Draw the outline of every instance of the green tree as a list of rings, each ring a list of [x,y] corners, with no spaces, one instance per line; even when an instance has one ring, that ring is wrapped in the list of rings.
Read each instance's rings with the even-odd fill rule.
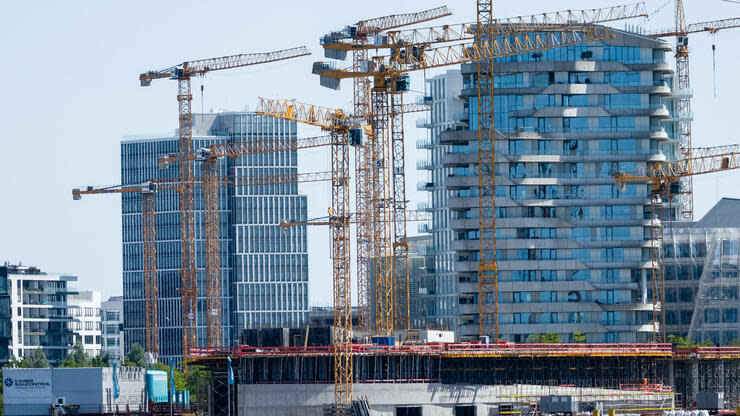
[[[146,358],[144,350],[142,346],[138,343],[134,343],[128,353],[125,357],[123,363],[124,366],[133,366],[142,368],[146,367]]]
[[[96,356],[91,359],[91,366],[94,367],[110,367],[110,364],[111,365],[109,356],[106,352],[105,354]]]
[[[28,366],[30,368],[49,368],[50,366],[49,362],[45,354],[41,348],[35,349],[37,350],[32,350],[27,360]]]
[[[186,376],[179,370],[176,367],[174,371],[175,383],[175,390],[184,390],[188,388],[187,383]],[[170,367],[160,362],[156,362],[154,365],[154,369],[166,372],[168,379],[168,387],[171,382],[170,375]]]
[[[740,347],[740,340],[736,338],[730,341],[729,341],[727,345],[733,347]]]
[[[586,341],[586,336],[584,332],[578,331],[579,332],[574,332],[572,335],[572,339],[574,343],[585,343]]]
[[[187,381],[187,388],[190,392],[191,400],[196,401],[206,401],[208,389],[211,381],[211,373],[206,370],[204,366],[190,366],[186,375]]]
[[[533,343],[561,343],[562,341],[557,333],[549,333],[545,334],[533,334],[528,337],[528,342]]]
[[[10,360],[7,366],[7,367],[14,368],[29,368],[29,366],[28,362],[25,358],[23,359],[18,359],[17,357],[13,356]]]
[[[73,351],[62,361],[60,367],[91,367],[91,359],[84,350],[83,346],[81,342],[77,342],[74,347]]]

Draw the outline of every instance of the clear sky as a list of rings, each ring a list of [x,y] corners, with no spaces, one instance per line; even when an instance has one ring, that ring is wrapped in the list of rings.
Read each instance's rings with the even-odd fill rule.
[[[263,1],[203,1],[159,2],[130,0],[117,2],[85,1],[7,1],[0,16],[0,78],[2,82],[0,105],[2,157],[0,161],[0,260],[39,266],[42,270],[71,272],[80,276],[79,288],[99,290],[106,296],[122,294],[120,196],[94,196],[72,202],[71,189],[80,185],[120,184],[120,140],[126,135],[173,132],[177,125],[176,82],[163,80],[141,89],[137,77],[140,72],[167,67],[187,60],[250,52],[260,52],[307,45],[315,55],[290,61],[215,73],[194,81],[194,111],[215,108],[234,110],[255,107],[257,96],[293,98],[330,107],[350,108],[352,90],[347,82],[340,93],[320,87],[317,78],[309,73],[312,61],[323,59],[318,39],[323,34],[365,18],[422,10],[442,5],[442,0],[378,0],[371,2],[338,0],[269,2]],[[740,28],[712,35],[699,34],[691,36],[691,77],[694,90],[694,146],[740,143],[740,134],[736,133],[736,97],[740,96],[740,84],[732,77],[740,66],[737,50]],[[331,302],[327,230],[312,226],[310,236],[310,303],[321,305]],[[720,197],[740,197],[740,171],[701,176],[695,180],[696,218],[704,214]],[[494,1],[495,14],[500,17],[525,15],[547,11],[601,7],[626,3],[606,0],[532,1]],[[414,149],[416,140],[425,137],[426,131],[414,128],[414,120],[422,116],[416,113],[407,119],[408,194],[414,204],[427,198],[415,188],[425,174],[414,171],[415,162],[426,155]],[[686,1],[688,23],[740,16],[740,5],[718,0]],[[301,192],[309,194],[309,217],[325,216],[328,199],[327,185],[302,185]],[[667,3],[645,26],[648,30],[672,26],[673,0],[651,0],[646,3],[650,12]],[[444,23],[471,22],[474,18],[475,0],[451,0],[446,3],[454,12]],[[328,170],[328,155],[324,149],[301,154],[300,171]],[[714,97],[711,44],[717,44],[717,93]],[[423,74],[414,74],[412,90],[423,91]],[[315,135],[317,131],[300,126],[299,136]],[[202,82],[206,91],[202,100],[199,89]],[[409,230],[415,234],[416,224],[409,224]]]

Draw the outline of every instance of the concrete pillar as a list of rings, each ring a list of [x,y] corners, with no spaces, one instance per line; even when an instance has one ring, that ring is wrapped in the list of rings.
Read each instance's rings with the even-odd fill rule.
[[[691,361],[691,369],[690,373],[691,381],[691,391],[689,395],[688,400],[687,406],[693,408],[695,404],[696,396],[699,389],[699,367],[697,358],[693,358]]]
[[[674,362],[671,358],[667,362],[667,377],[666,384],[672,387],[673,387],[673,391],[676,391],[675,381],[674,374]]]
[[[724,392],[725,390],[724,364],[724,360],[720,359],[716,363],[715,377],[718,379],[715,381],[716,387],[717,385],[718,392]]]

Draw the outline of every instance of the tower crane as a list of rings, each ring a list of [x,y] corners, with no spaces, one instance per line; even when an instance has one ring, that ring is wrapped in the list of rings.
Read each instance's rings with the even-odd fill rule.
[[[608,28],[588,25],[557,28],[546,28],[534,33],[523,33],[513,37],[498,38],[479,35],[484,40],[476,43],[429,48],[425,45],[408,44],[394,49],[392,55],[375,57],[362,65],[359,72],[353,68],[339,69],[329,63],[317,62],[313,64],[313,72],[321,77],[323,85],[338,86],[342,78],[372,77],[374,81],[371,117],[374,139],[370,140],[373,160],[377,163],[375,170],[377,180],[373,178],[373,220],[376,231],[374,239],[376,258],[389,258],[391,253],[398,254],[399,245],[382,244],[386,240],[382,234],[388,231],[381,227],[391,215],[385,207],[400,208],[402,203],[388,204],[392,197],[391,182],[393,173],[403,170],[403,160],[389,162],[387,157],[396,157],[400,152],[390,152],[391,144],[402,146],[403,140],[395,133],[403,130],[392,128],[394,133],[389,134],[386,120],[396,118],[398,112],[388,109],[388,97],[408,88],[408,72],[465,63],[487,62],[499,57],[528,53],[614,37]],[[493,180],[493,125],[488,129],[482,129],[479,134],[479,180],[486,181],[480,184],[481,260],[479,268],[479,313],[481,334],[498,337],[497,318],[497,271],[495,261],[494,219]],[[382,311],[391,311],[391,314],[376,314],[376,330],[390,333],[393,329],[393,311],[394,305],[392,279],[381,280],[375,295],[381,294],[377,307]],[[383,264],[384,269],[375,277],[394,274],[393,264]],[[490,109],[482,108],[481,118],[489,117],[491,124],[493,115]],[[493,72],[483,72],[482,83],[492,80]],[[485,23],[477,27],[493,27],[491,15]],[[484,91],[480,96],[491,95],[492,91]],[[486,10],[483,4],[479,14]],[[392,200],[400,203],[402,197]],[[401,221],[403,216],[393,216]],[[391,105],[397,105],[398,98]],[[394,172],[389,172],[392,165]]]
[[[97,187],[91,186],[73,189],[72,194],[74,200],[80,200],[83,195],[141,193],[142,203],[142,249],[144,280],[145,340],[145,351],[151,354],[156,361],[159,354],[158,298],[157,265],[155,214],[155,191],[174,190],[179,190],[179,181],[170,179],[160,179],[132,185],[121,185]],[[223,176],[216,179],[217,186],[227,187],[258,186],[324,181],[330,180],[332,172],[314,172],[297,174],[277,175]],[[193,185],[196,189],[204,184],[199,182],[194,182]]]
[[[349,224],[350,220],[349,173],[349,148],[350,140],[358,141],[366,130],[364,125],[358,123],[340,110],[334,110],[287,100],[272,100],[261,98],[256,113],[316,126],[332,135],[331,158],[332,171],[331,188],[331,202],[329,214],[330,225],[334,300],[334,355],[334,404],[348,404],[352,401],[353,381],[351,299],[350,276],[350,235]]]
[[[368,63],[366,50],[375,49],[409,47],[418,50],[429,44],[473,39],[476,34],[473,24],[460,24],[418,29],[388,31],[383,35],[351,39],[347,37],[340,39],[325,37],[322,43],[327,57],[342,59],[346,58],[346,51],[353,50],[353,68],[356,72]],[[647,16],[644,2],[627,5],[598,9],[546,13],[530,16],[494,20],[492,27],[497,36],[585,24],[603,23],[618,20]],[[363,209],[372,194],[364,171],[368,170],[363,163],[363,153],[356,151],[357,205],[358,222],[357,228],[359,324],[364,328],[366,309],[364,305],[367,280],[366,263],[363,259],[372,246],[371,236],[367,231],[373,218],[363,214]],[[402,251],[395,256],[398,260],[396,270],[398,283],[404,283],[405,257],[403,253],[405,247],[404,226],[396,228],[394,235],[394,251]],[[403,153],[402,120],[397,111],[392,111],[392,129],[395,133],[394,152],[401,158]],[[355,104],[367,102],[367,78],[355,77],[353,81]],[[401,189],[402,167],[397,164],[394,168],[393,188],[397,195],[403,195],[405,190]],[[408,324],[408,320],[398,316],[409,309],[399,304],[396,322],[400,324]],[[338,82],[322,78],[322,85],[338,88]],[[405,197],[394,198],[394,205],[400,209],[405,202]],[[401,293],[396,298],[402,301],[408,298]],[[355,114],[362,113],[362,108],[355,108]],[[398,285],[399,292],[405,292],[404,286]],[[402,222],[402,215],[396,214],[397,221]],[[395,96],[397,103],[401,96]],[[362,82],[365,88],[358,87]],[[391,110],[397,107],[390,105]]]
[[[618,188],[622,188],[628,183],[646,183],[650,184],[651,217],[650,221],[651,237],[651,286],[653,309],[653,336],[657,342],[659,332],[662,343],[666,338],[664,273],[663,262],[664,257],[663,242],[663,198],[670,200],[674,196],[681,193],[679,185],[682,179],[698,175],[736,169],[740,168],[740,145],[726,145],[714,147],[693,148],[691,156],[671,162],[664,162],[654,163],[648,166],[647,174],[638,176],[623,172],[618,172],[612,176]]]
[[[373,173],[371,151],[368,143],[356,147],[355,156],[356,198],[356,212],[358,220],[356,227],[356,268],[358,299],[358,326],[362,329],[367,329],[369,312],[368,301],[368,275],[369,259],[373,251],[372,214],[372,200],[371,178]],[[359,48],[341,49],[342,45],[374,44],[374,39],[383,31],[421,23],[451,15],[451,11],[445,6],[419,12],[381,17],[363,20],[346,27],[343,31],[331,33],[322,37],[321,42],[325,49],[325,57],[344,60],[348,50],[352,50],[352,63],[354,71],[360,71],[362,66],[368,59],[368,48]],[[355,116],[367,117],[369,113],[370,82],[367,77],[358,77],[353,79],[353,112]],[[334,48],[335,44],[341,48]]]
[[[219,70],[224,70],[284,60],[309,55],[309,50],[305,47],[289,49],[265,53],[242,54],[201,60],[189,61],[161,70],[151,71],[141,74],[139,78],[142,86],[149,86],[153,80],[166,78],[178,81],[179,134],[179,154],[190,155],[193,150],[192,146],[191,77]],[[190,348],[197,346],[196,321],[197,295],[196,267],[193,195],[193,165],[188,162],[180,162],[179,167],[179,184],[182,246],[181,285],[180,289],[183,329],[183,356],[186,356]],[[213,280],[220,281],[219,272],[220,263],[218,250],[208,250],[209,255],[206,261],[207,291],[207,303],[213,306],[220,301],[220,293],[213,293],[218,290]],[[207,337],[212,340],[220,333],[221,319],[219,310],[214,316],[212,308],[208,315]],[[213,248],[211,242],[206,244],[209,248]]]
[[[683,0],[675,0],[675,28],[648,34],[648,36],[656,38],[676,36],[676,49],[675,53],[678,96],[676,114],[678,119],[680,151],[682,158],[691,158],[692,154],[691,109],[690,103],[691,99],[688,39],[689,34],[704,32],[715,33],[721,30],[740,27],[740,18],[735,18],[701,22],[687,25],[686,20]],[[685,197],[681,213],[683,220],[693,221],[693,176],[689,175],[683,178],[684,185],[682,191]]]

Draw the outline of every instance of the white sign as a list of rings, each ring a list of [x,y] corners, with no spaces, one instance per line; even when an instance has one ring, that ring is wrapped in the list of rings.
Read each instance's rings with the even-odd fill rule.
[[[12,404],[29,404],[52,403],[52,369],[16,369],[6,368],[3,372],[4,396],[5,403]]]

